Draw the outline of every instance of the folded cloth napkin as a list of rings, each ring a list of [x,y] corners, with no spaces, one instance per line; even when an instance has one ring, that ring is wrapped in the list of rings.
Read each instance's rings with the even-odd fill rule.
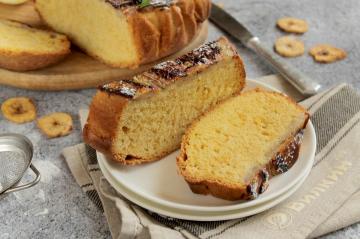
[[[265,212],[246,218],[226,221],[200,222],[181,220],[162,216],[139,207],[131,203],[115,191],[102,175],[97,163],[96,151],[84,144],[77,145],[63,150],[63,154],[69,167],[77,182],[90,198],[105,214],[113,238],[167,238],[238,238],[241,234],[241,238],[268,238],[268,234],[275,238],[313,238],[344,227],[360,221],[360,123],[360,95],[351,86],[342,84],[306,100],[301,103],[311,111],[311,118],[317,132],[317,147],[315,163],[309,176],[299,190],[288,199],[279,205]],[[302,97],[281,78],[277,77],[262,78],[262,80],[298,100]],[[80,117],[83,125],[88,111],[80,111]]]

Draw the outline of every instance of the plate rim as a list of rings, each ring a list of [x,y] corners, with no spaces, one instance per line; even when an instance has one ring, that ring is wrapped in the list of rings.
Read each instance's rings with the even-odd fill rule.
[[[265,211],[279,204],[288,198],[296,192],[301,187],[308,177],[311,172],[311,168],[309,168],[304,176],[300,180],[300,181],[287,191],[275,198],[259,205],[255,205],[251,207],[228,211],[229,210],[214,212],[219,215],[212,215],[207,211],[208,215],[199,215],[199,213],[205,213],[203,212],[193,211],[189,210],[185,210],[174,208],[170,208],[154,201],[148,200],[125,188],[126,191],[128,191],[141,199],[135,199],[127,193],[120,189],[120,187],[116,180],[110,175],[104,167],[103,162],[99,162],[99,166],[103,172],[104,176],[110,184],[115,190],[133,203],[145,209],[163,216],[185,220],[204,221],[213,221],[228,220],[237,219],[257,214]],[[180,212],[186,211],[190,214],[185,214]],[[154,207],[148,204],[149,202],[156,206]],[[192,212],[197,213],[191,215],[191,211]],[[144,201],[138,201],[142,199]],[[171,209],[176,211],[171,211]]]
[[[201,212],[202,211],[229,211],[233,210],[242,209],[255,206],[259,204],[265,203],[273,199],[286,192],[300,181],[307,172],[308,170],[312,168],[314,162],[314,158],[316,149],[316,140],[314,140],[313,145],[315,145],[310,153],[311,157],[301,173],[295,180],[293,180],[284,187],[270,195],[270,196],[265,198],[257,199],[237,204],[224,206],[195,206],[176,203],[171,202],[158,198],[152,196],[132,189],[124,184],[118,180],[114,178],[121,186],[127,189],[133,193],[137,194],[143,198],[154,202],[158,202],[165,206],[182,210],[189,210]],[[310,120],[308,124],[309,129],[309,133],[314,137],[316,137],[314,127]],[[103,162],[107,160],[104,155],[98,152],[98,159]],[[107,166],[107,162],[104,162],[104,168],[111,174]],[[280,177],[283,175],[277,175]]]
[[[241,209],[254,206],[259,204],[264,203],[275,198],[289,190],[292,187],[305,175],[307,168],[311,168],[313,164],[316,150],[316,136],[314,127],[310,119],[305,130],[308,130],[309,138],[311,141],[311,146],[309,154],[311,158],[307,164],[304,169],[297,178],[286,185],[286,186],[266,197],[233,205],[219,206],[197,206],[177,203],[162,199],[142,192],[138,190],[135,190],[123,183],[118,180],[117,179],[118,183],[132,192],[135,193],[148,200],[157,202],[161,202],[161,204],[172,208],[177,208],[182,210],[205,211],[227,211]],[[262,82],[255,80],[247,80],[247,83],[254,83],[258,86],[263,87],[267,90],[275,91],[280,92],[279,90]],[[111,175],[111,170],[109,170],[108,165],[109,165],[106,158],[102,153],[98,153],[98,160],[104,160],[105,166]],[[278,175],[280,177],[283,175]]]

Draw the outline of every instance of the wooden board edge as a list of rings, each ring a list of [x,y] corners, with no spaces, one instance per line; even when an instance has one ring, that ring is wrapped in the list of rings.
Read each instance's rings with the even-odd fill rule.
[[[206,21],[201,26],[201,28],[196,38],[180,51],[172,55],[162,59],[154,63],[151,63],[140,67],[134,70],[130,70],[118,69],[115,68],[104,71],[89,72],[83,73],[78,73],[66,75],[66,81],[64,81],[64,75],[52,75],[48,77],[42,75],[30,74],[27,72],[15,72],[3,69],[1,71],[0,84],[13,87],[31,90],[50,91],[73,90],[85,89],[90,88],[94,88],[102,84],[115,80],[119,80],[129,78],[150,68],[155,64],[169,59],[173,59],[190,51],[200,46],[207,40],[208,34],[208,22]],[[22,75],[22,77],[18,76]]]

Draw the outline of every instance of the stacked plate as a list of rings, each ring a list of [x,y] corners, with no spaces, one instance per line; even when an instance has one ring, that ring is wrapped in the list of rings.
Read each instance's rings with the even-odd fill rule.
[[[304,133],[304,140],[300,152],[299,158],[293,167],[287,172],[271,179],[269,188],[255,200],[249,201],[228,201],[209,196],[200,195],[192,193],[184,179],[177,173],[176,162],[176,158],[179,153],[178,150],[159,161],[143,165],[135,166],[123,166],[115,163],[105,158],[102,154],[98,153],[98,157],[99,165],[104,176],[117,191],[129,200],[138,205],[151,211],[170,217],[189,220],[206,221],[227,220],[249,216],[266,210],[280,203],[292,195],[302,184],[311,171],[314,159],[316,144],[316,138],[314,128],[310,121]],[[248,85],[247,89],[258,87],[269,90],[275,90],[257,81],[248,81]]]

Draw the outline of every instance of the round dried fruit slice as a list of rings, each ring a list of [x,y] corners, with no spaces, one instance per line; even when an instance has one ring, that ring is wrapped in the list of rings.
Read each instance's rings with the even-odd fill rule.
[[[65,136],[71,133],[73,126],[73,122],[71,117],[69,114],[60,112],[56,112],[42,117],[38,119],[37,124],[40,129],[47,137],[52,138],[58,137]]]
[[[1,110],[5,118],[10,121],[21,124],[22,123],[24,123],[32,121],[36,118],[36,108],[33,102],[30,98],[24,97],[16,97],[14,98],[10,98],[5,101],[1,106]]]
[[[275,48],[276,52],[282,56],[287,57],[294,57],[302,55],[305,51],[304,43],[303,42],[292,37],[286,36],[285,37],[281,37],[276,40],[275,44]]]
[[[301,34],[307,32],[308,30],[308,26],[307,22],[301,19],[294,18],[290,17],[283,17],[285,18],[278,19],[277,24],[278,27],[282,30],[286,32],[293,33]]]
[[[312,55],[315,61],[323,63],[329,63],[340,60],[346,58],[347,54],[344,50],[340,49],[328,44],[320,44],[311,48],[309,54]]]

